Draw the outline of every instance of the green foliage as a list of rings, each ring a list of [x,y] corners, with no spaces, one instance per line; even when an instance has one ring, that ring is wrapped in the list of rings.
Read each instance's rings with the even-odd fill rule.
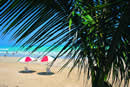
[[[69,22],[69,29],[71,29],[72,23],[72,19],[70,17]]]

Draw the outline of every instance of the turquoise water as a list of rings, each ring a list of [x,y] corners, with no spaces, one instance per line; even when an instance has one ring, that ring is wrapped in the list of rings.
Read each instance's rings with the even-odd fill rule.
[[[33,51],[35,47],[33,47],[27,50],[25,50],[26,47],[23,48],[19,47],[13,47],[9,46],[11,47],[7,46],[0,46],[0,56],[9,56],[22,57],[26,56],[39,57],[45,55],[46,55],[47,51],[48,53],[47,49],[49,48],[49,46],[45,46],[40,48],[36,51],[32,53],[32,51]],[[47,55],[51,56],[56,57],[56,56],[63,47],[64,46],[59,46],[59,47],[55,49],[49,53]],[[62,55],[61,59],[63,57]]]

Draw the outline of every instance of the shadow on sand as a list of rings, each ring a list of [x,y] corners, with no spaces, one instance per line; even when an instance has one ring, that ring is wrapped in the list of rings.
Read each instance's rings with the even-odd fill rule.
[[[40,75],[54,75],[56,73],[50,72],[40,72],[36,74]]]
[[[33,73],[37,71],[31,70],[26,70],[28,71],[25,70],[21,70],[23,71],[19,71],[19,73]]]

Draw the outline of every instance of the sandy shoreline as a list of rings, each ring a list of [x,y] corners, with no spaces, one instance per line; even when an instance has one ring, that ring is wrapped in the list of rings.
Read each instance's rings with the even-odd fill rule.
[[[84,87],[84,84],[83,84],[86,79],[86,76],[84,80],[83,78],[84,76],[83,72],[82,72],[79,80],[78,76],[79,74],[76,67],[72,72],[69,77],[67,77],[71,66],[72,66],[72,62],[70,65],[60,72],[58,72],[58,71],[65,62],[64,59],[57,59],[57,60],[54,64],[51,69],[51,74],[46,74],[46,70],[47,64],[45,63],[36,62],[28,63],[21,63],[17,62],[18,58],[19,57],[0,57],[0,87]],[[27,66],[29,70],[33,70],[35,72],[31,73],[21,73],[21,71],[23,71],[25,66]],[[91,87],[91,77],[89,81],[87,79],[86,87]],[[114,87],[119,87],[119,84],[115,84]],[[121,85],[121,87],[123,87],[124,81]],[[110,78],[110,82],[111,84],[111,80]],[[130,84],[129,85],[130,87]]]
[[[76,70],[75,69],[67,79],[68,72],[70,68],[69,67],[65,68],[62,72],[56,72],[62,67],[58,67],[62,65],[59,64],[63,64],[63,63],[62,59],[58,59],[57,64],[53,64],[55,65],[51,68],[52,74],[50,75],[46,75],[42,73],[45,72],[46,72],[46,68],[47,66],[46,64],[34,63],[25,64],[16,62],[18,58],[16,57],[0,57],[0,87],[83,87],[83,80],[82,78],[78,79],[78,75]],[[32,73],[20,73],[24,68],[24,66],[27,66],[30,70],[34,70],[36,72]]]

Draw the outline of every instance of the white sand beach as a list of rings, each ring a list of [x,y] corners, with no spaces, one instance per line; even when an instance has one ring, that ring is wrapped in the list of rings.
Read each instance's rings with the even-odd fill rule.
[[[81,75],[79,79],[79,74],[77,68],[74,69],[71,73],[69,77],[68,78],[68,73],[72,64],[72,63],[67,67],[63,70],[59,72],[58,71],[65,62],[64,59],[57,59],[57,60],[54,64],[51,69],[51,73],[48,74],[46,73],[47,63],[41,63],[37,61],[36,62],[28,63],[20,63],[16,61],[20,58],[16,57],[0,57],[0,87],[83,87],[85,86],[84,81],[86,80],[86,87],[91,87],[91,77],[89,81],[87,79],[81,71]],[[22,73],[22,72],[24,69],[24,67],[28,67],[28,69],[34,71],[33,73]],[[115,84],[114,87],[119,87],[119,85],[120,84]],[[124,81],[120,86],[123,87],[124,87],[123,85]],[[84,78],[82,77],[85,77],[85,80]],[[111,83],[111,78],[110,81]],[[130,83],[129,86],[130,87]]]
[[[35,63],[36,62],[25,64],[17,62],[18,58],[16,57],[0,57],[0,87],[83,87],[83,78],[78,79],[78,75],[77,70],[75,70],[71,73],[69,77],[67,77],[69,69],[71,69],[68,67],[63,70],[64,71],[58,72],[58,70],[62,67],[59,67],[63,64],[62,59],[58,59],[54,65],[51,69],[52,74],[48,75],[46,75],[42,72],[46,72],[46,68],[47,66],[46,64],[42,64],[37,62]],[[27,66],[30,70],[34,70],[36,72],[30,73],[20,73],[20,71],[24,70],[24,67]],[[90,82],[89,85],[88,83],[89,87],[90,87]],[[83,77],[82,75],[81,77]]]

